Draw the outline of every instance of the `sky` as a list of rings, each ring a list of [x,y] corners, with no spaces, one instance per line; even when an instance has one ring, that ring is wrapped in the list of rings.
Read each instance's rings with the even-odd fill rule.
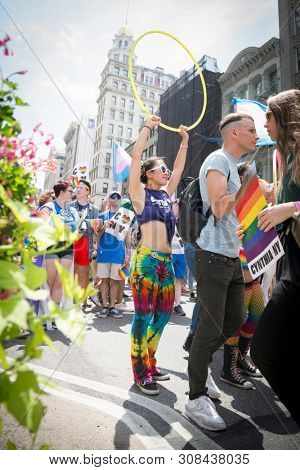
[[[107,62],[107,54],[112,45],[112,38],[126,21],[128,0],[0,0],[0,38],[8,33],[12,40],[9,44],[15,54],[10,58],[0,57],[3,76],[18,70],[28,70],[27,74],[16,78],[19,85],[19,95],[30,104],[30,108],[23,108],[17,115],[21,122],[24,136],[30,135],[35,124],[42,121],[44,131],[55,134],[54,143],[58,150],[64,148],[63,137],[71,122],[80,118],[81,114],[97,115],[96,101],[98,97],[101,73]],[[135,39],[145,31],[156,29],[167,31],[180,39],[192,52],[198,61],[205,53],[216,58],[221,71],[225,72],[232,59],[246,47],[262,45],[272,37],[279,37],[277,0],[183,0],[130,0],[128,11],[128,25]],[[151,35],[142,40],[136,50],[139,64],[152,67],[161,66],[168,72],[178,75],[181,70],[188,69],[193,65],[187,53],[174,41],[161,35]]]

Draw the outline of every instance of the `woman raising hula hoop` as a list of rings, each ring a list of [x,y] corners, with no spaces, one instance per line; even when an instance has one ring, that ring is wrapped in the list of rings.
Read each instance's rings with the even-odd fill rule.
[[[175,277],[172,263],[171,242],[175,228],[175,218],[172,208],[171,197],[174,193],[179,183],[185,164],[189,137],[185,126],[180,126],[180,133],[182,141],[178,151],[171,176],[163,160],[157,157],[150,158],[142,164],[141,159],[146,143],[152,129],[161,123],[160,117],[152,116],[145,124],[136,143],[133,151],[129,181],[129,193],[141,232],[141,241],[132,258],[130,281],[133,294],[135,310],[131,332],[131,353],[134,378],[135,383],[143,393],[150,395],[156,395],[160,392],[155,381],[169,379],[169,375],[161,372],[157,369],[155,354],[164,328],[168,322],[173,310]]]

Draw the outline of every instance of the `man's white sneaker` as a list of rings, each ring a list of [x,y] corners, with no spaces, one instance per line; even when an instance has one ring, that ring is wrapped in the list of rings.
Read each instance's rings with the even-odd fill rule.
[[[201,396],[191,401],[188,396],[185,406],[185,415],[195,422],[201,427],[207,430],[214,431],[220,431],[226,429],[226,424],[222,418],[218,414],[215,406],[213,402],[206,396]]]
[[[207,389],[207,393],[211,399],[221,399],[222,395],[222,393],[220,389],[218,388],[211,375],[211,370],[212,369],[208,368],[208,374],[206,384]],[[187,366],[184,371],[185,374],[188,378],[188,366]]]
[[[206,384],[207,389],[208,387],[208,392],[207,392],[210,398],[215,399],[221,399],[222,395],[221,391],[220,390],[213,379],[211,374],[211,370],[212,369],[208,368],[208,374]]]

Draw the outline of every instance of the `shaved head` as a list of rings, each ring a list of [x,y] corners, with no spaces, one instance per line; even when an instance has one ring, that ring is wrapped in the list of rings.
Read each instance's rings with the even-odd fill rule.
[[[235,128],[246,122],[250,120],[254,123],[253,119],[250,115],[238,113],[233,113],[226,115],[221,122],[219,128],[219,130],[223,138],[226,135],[230,129]]]

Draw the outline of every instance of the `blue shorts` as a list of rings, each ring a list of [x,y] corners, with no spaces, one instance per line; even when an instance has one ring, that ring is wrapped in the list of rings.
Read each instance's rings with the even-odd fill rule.
[[[185,277],[186,267],[186,262],[185,255],[183,254],[173,254],[172,257],[172,261],[175,273],[175,278],[178,279],[182,279],[182,281]]]

